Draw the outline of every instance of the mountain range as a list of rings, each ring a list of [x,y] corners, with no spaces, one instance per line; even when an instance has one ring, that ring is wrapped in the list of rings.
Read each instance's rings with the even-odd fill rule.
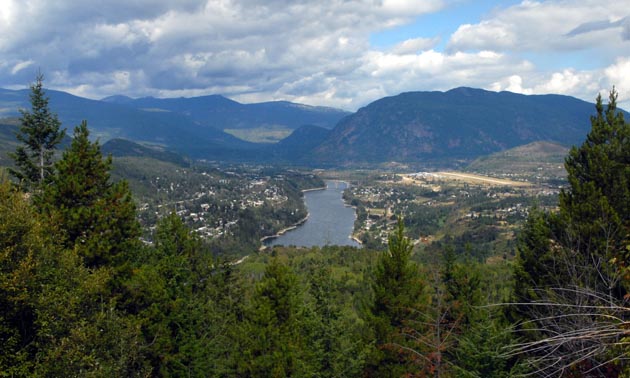
[[[151,97],[136,99],[123,96],[114,96],[99,100],[91,100],[52,90],[47,91],[51,109],[56,112],[65,127],[70,128],[86,118],[93,135],[103,142],[116,138],[114,152],[118,155],[126,150],[163,156],[169,160],[177,160],[171,152],[197,159],[252,162],[277,162],[317,166],[350,166],[391,162],[432,163],[458,160],[471,161],[478,157],[538,141],[554,142],[566,146],[581,143],[590,128],[589,116],[595,112],[593,104],[569,96],[555,95],[526,95],[462,87],[443,92],[409,92],[377,100],[353,113],[325,107],[315,107],[287,102],[268,102],[256,104],[242,104],[219,95],[186,98],[160,99]],[[228,134],[226,130],[260,130],[268,127],[279,127],[289,130],[289,136],[276,143],[251,143]],[[19,115],[18,108],[29,108],[28,90],[17,91],[0,89],[0,118]],[[150,147],[146,152],[137,146],[123,142],[120,138]]]
[[[324,142],[312,151],[312,160],[333,165],[363,162],[371,163],[388,161],[411,162],[448,159],[471,159],[536,141],[549,141],[567,145],[580,143],[590,128],[589,116],[595,112],[594,105],[572,97],[557,95],[525,95],[508,92],[494,92],[470,88],[458,88],[445,92],[410,92],[377,100],[340,121]]]
[[[294,130],[305,123],[331,129],[339,120],[350,113],[341,110],[283,102],[271,102],[256,104],[242,104],[219,95],[187,98],[165,99],[147,98],[133,99],[123,96],[114,96],[99,100],[92,100],[53,90],[46,90],[51,110],[57,114],[64,127],[71,129],[85,119],[93,135],[104,142],[114,138],[122,138],[138,142],[164,146],[192,158],[216,160],[245,160],[257,158],[266,146],[241,140],[225,132],[229,128],[256,128],[274,125]],[[15,90],[0,89],[0,118],[19,116],[19,109],[29,109],[29,90]]]
[[[294,129],[307,124],[332,129],[340,119],[350,113],[335,108],[310,106],[283,101],[243,104],[219,95],[211,95],[191,98],[172,98],[162,99],[151,97],[135,99],[124,96],[113,96],[102,99],[103,102],[125,105],[141,110],[163,112],[170,112],[184,115],[200,125],[212,127],[219,130],[232,129],[249,129],[268,126],[281,126]]]

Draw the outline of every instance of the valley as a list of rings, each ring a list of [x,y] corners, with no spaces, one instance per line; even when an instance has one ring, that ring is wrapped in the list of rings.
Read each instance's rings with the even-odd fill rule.
[[[515,97],[461,88],[444,93],[401,95],[403,99],[385,99],[341,119],[332,130],[312,123],[292,128],[233,124],[231,129],[214,129],[205,136],[190,114],[178,113],[181,109],[192,111],[184,98],[175,102],[144,99],[152,108],[136,107],[134,112],[170,113],[167,119],[188,118],[182,130],[164,128],[139,140],[115,137],[100,143],[103,133],[90,140],[86,122],[59,141],[59,148],[50,155],[54,162],[53,179],[31,197],[19,192],[17,180],[4,179],[0,186],[0,199],[19,208],[0,212],[11,238],[13,230],[28,230],[45,251],[59,251],[59,255],[37,252],[38,263],[49,276],[33,274],[33,281],[54,279],[58,284],[34,291],[38,308],[49,310],[57,305],[45,301],[58,286],[69,285],[67,270],[75,270],[77,294],[58,294],[56,301],[87,308],[92,322],[78,324],[71,320],[50,320],[60,330],[55,333],[72,348],[83,348],[85,340],[66,341],[69,326],[91,333],[96,325],[143,361],[142,371],[154,371],[153,361],[161,354],[203,365],[199,372],[238,377],[240,371],[265,371],[267,339],[283,350],[287,344],[306,372],[328,367],[328,376],[369,376],[388,364],[382,354],[389,350],[405,362],[392,364],[403,371],[420,369],[407,350],[430,357],[443,352],[453,367],[439,367],[432,361],[423,366],[455,377],[461,369],[473,369],[479,358],[497,362],[496,373],[525,370],[528,359],[495,352],[501,348],[516,348],[518,323],[512,316],[526,318],[528,310],[509,303],[515,295],[531,295],[521,287],[532,280],[527,270],[546,260],[524,262],[531,250],[549,253],[544,244],[564,233],[561,217],[568,188],[575,188],[576,154],[541,127],[527,126],[531,132],[505,137],[496,124],[474,123],[459,131],[471,141],[460,149],[456,130],[445,126],[433,110],[410,109],[406,101],[445,95],[453,101],[474,95],[505,101]],[[6,157],[20,143],[13,137],[21,121],[8,118],[0,123],[0,150]],[[102,315],[102,296],[108,296],[114,327]],[[173,352],[169,345],[196,350],[202,358]],[[107,339],[96,337],[98,355],[105,355]],[[107,99],[110,105],[129,106],[130,98]],[[128,369],[126,360],[114,356],[109,363]],[[344,183],[339,190],[316,190],[332,183]],[[440,339],[446,326],[455,337],[447,342]],[[54,340],[44,346],[46,353],[56,354]],[[308,228],[313,220],[334,228]],[[320,221],[317,211],[326,210],[332,218]],[[49,229],[58,242],[38,236]],[[430,341],[424,345],[400,330]],[[16,168],[16,161],[2,160],[6,168]],[[305,201],[317,194],[319,199],[307,207]],[[437,117],[436,124],[428,125],[425,117]],[[479,353],[477,345],[496,351]],[[244,109],[221,98],[220,103]],[[553,275],[552,279],[566,279],[566,274]],[[289,237],[302,231],[309,237]],[[468,341],[480,337],[469,350]],[[289,103],[281,106],[305,110]],[[66,317],[76,316],[73,306]],[[22,214],[15,221],[11,212]]]
[[[0,0],[0,378],[150,378],[630,378],[630,122],[630,0],[607,2],[592,0],[379,0],[305,1],[215,0],[152,1]]]
[[[150,117],[165,117],[160,123],[175,121],[178,116],[188,122],[202,122],[196,127],[215,127],[202,120],[212,117],[212,122],[225,122],[223,128],[234,135],[253,141],[276,142],[244,145],[224,143],[210,155],[182,154],[180,148],[198,152],[206,137],[199,138],[192,147],[185,147],[187,133],[179,131],[158,136],[159,128],[141,137],[142,141],[118,138],[105,139],[103,151],[114,156],[114,179],[128,181],[133,192],[145,238],[148,242],[159,219],[173,212],[213,247],[217,255],[240,257],[260,248],[260,240],[296,224],[306,216],[301,190],[322,186],[324,179],[341,179],[351,183],[351,188],[344,193],[346,203],[356,208],[357,217],[354,227],[354,238],[370,248],[383,249],[398,216],[402,216],[420,255],[442,245],[445,241],[457,244],[459,253],[467,243],[486,250],[485,256],[513,255],[514,233],[534,203],[544,207],[555,201],[560,187],[566,183],[563,160],[568,148],[552,142],[533,142],[487,155],[457,158],[458,152],[441,160],[440,154],[424,153],[427,143],[442,143],[422,119],[431,119],[441,95],[452,101],[470,101],[474,110],[489,102],[502,101],[508,104],[520,100],[536,103],[538,98],[460,88],[444,93],[412,93],[381,100],[344,119],[333,131],[316,125],[330,126],[343,112],[288,103],[240,104],[219,96],[173,99],[131,99],[118,96],[94,102],[52,91],[52,103],[60,107],[65,120],[74,118],[64,115],[70,109],[85,109],[85,115],[97,115],[95,126],[100,140],[107,132],[102,126],[108,112],[138,120],[146,113]],[[316,158],[346,125],[356,125],[354,118],[366,124],[362,130],[374,130],[370,122],[388,119],[404,131],[415,126],[425,142],[417,144],[417,154],[401,156],[383,155],[400,161],[373,160],[370,156],[384,152],[393,145],[403,145],[409,142],[391,138],[398,134],[382,130],[373,136],[365,131],[347,139],[354,142],[337,148],[323,159]],[[4,157],[17,145],[13,137],[18,120],[6,121],[0,134],[0,147],[4,146]],[[364,151],[351,160],[344,156],[358,146]],[[360,145],[363,138],[372,138],[378,145]],[[428,103],[436,106],[427,113],[418,113],[418,109],[428,109]],[[386,114],[401,114],[401,110],[409,114],[392,118]],[[133,128],[118,135],[132,136]],[[574,105],[580,102],[557,97]],[[313,124],[299,127],[299,123],[308,121]],[[410,101],[420,107],[410,109]],[[17,93],[7,97],[15,101]],[[154,138],[160,144],[146,142]]]

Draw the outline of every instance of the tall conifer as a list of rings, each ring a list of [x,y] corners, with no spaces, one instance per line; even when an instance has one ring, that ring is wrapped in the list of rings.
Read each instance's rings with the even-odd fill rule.
[[[372,286],[374,297],[368,316],[368,320],[374,333],[376,348],[368,361],[366,374],[371,376],[386,377],[398,377],[410,372],[419,370],[419,365],[414,366],[411,362],[413,353],[409,353],[414,347],[405,335],[408,327],[417,325],[417,321],[422,315],[422,308],[425,286],[417,267],[410,259],[413,246],[411,242],[404,234],[404,223],[400,218],[396,230],[390,235],[388,243],[388,250],[379,257],[374,275],[374,280]]]
[[[44,193],[42,204],[45,212],[49,214],[54,224],[60,228],[66,247],[78,246],[85,260],[85,264],[90,267],[101,266],[105,264],[116,265],[122,264],[119,254],[129,248],[129,243],[133,243],[140,233],[140,229],[135,217],[135,206],[132,200],[130,190],[125,182],[112,183],[110,179],[111,157],[103,158],[99,143],[90,141],[87,124],[84,120],[74,131],[74,137],[71,145],[56,164],[56,171]]]
[[[541,214],[538,210],[531,213],[522,233],[515,269],[515,292],[516,310],[523,321],[521,328],[530,331],[525,334],[535,348],[539,372],[548,376],[556,375],[564,369],[571,369],[582,374],[617,376],[618,370],[610,355],[625,331],[625,325],[617,325],[609,319],[625,319],[627,294],[630,283],[630,271],[627,263],[630,251],[630,124],[625,122],[623,113],[617,109],[617,92],[613,87],[606,109],[599,95],[596,101],[596,114],[591,117],[591,129],[582,145],[571,149],[565,161],[569,186],[559,194],[559,214]]]
[[[30,95],[31,111],[21,110],[22,116],[20,120],[20,127],[16,137],[22,144],[17,147],[15,153],[10,154],[16,165],[16,169],[11,169],[10,173],[18,180],[23,188],[30,190],[38,188],[48,180],[53,171],[53,157],[54,151],[65,135],[65,130],[60,130],[61,124],[56,115],[50,111],[48,105],[49,99],[45,94],[43,86],[43,76],[40,72],[36,78],[36,82],[30,86],[31,91]]]
[[[622,112],[616,108],[618,94],[614,87],[609,96],[609,102],[605,110],[602,104],[601,95],[597,97],[596,108],[597,114],[591,117],[592,128],[583,144],[579,147],[573,147],[566,160],[565,166],[567,170],[570,187],[561,193],[560,198],[561,214],[568,225],[569,237],[572,243],[570,247],[578,250],[581,255],[594,256],[606,266],[611,260],[618,266],[627,267],[625,262],[628,252],[625,247],[630,232],[630,124],[626,123]],[[617,267],[608,267],[606,273],[611,274]]]

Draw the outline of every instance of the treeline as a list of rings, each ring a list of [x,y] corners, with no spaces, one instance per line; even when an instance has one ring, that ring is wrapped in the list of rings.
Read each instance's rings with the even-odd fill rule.
[[[443,268],[433,276],[409,260],[411,246],[403,234],[402,224],[390,242],[389,254],[337,247],[296,251],[283,249],[251,258],[240,267],[214,260],[210,249],[173,214],[159,221],[152,246],[138,242],[132,223],[120,222],[109,206],[96,206],[103,198],[71,212],[93,214],[94,223],[71,229],[73,217],[65,218],[37,204],[42,199],[27,198],[5,180],[0,187],[1,278],[0,283],[0,338],[3,346],[0,368],[2,376],[146,376],[305,377],[400,376],[405,373],[456,372],[455,366],[463,371],[512,371],[516,360],[503,357],[499,345],[508,345],[511,337],[501,312],[475,308],[478,304],[499,301],[505,295],[495,281],[482,278],[483,266],[471,262],[466,264],[447,259]],[[479,370],[478,364],[492,363],[492,367]],[[479,354],[477,348],[488,343],[484,354]],[[108,233],[126,237],[107,237]]]

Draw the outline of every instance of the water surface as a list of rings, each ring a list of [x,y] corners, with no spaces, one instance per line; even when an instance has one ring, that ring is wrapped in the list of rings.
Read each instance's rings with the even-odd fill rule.
[[[290,245],[311,247],[312,246],[339,245],[361,246],[350,237],[352,233],[356,214],[353,208],[345,206],[342,197],[342,193],[349,185],[344,181],[326,181],[326,189],[310,191],[304,192],[305,202],[309,216],[304,224],[274,239],[268,239],[264,244],[269,246],[278,245]]]

